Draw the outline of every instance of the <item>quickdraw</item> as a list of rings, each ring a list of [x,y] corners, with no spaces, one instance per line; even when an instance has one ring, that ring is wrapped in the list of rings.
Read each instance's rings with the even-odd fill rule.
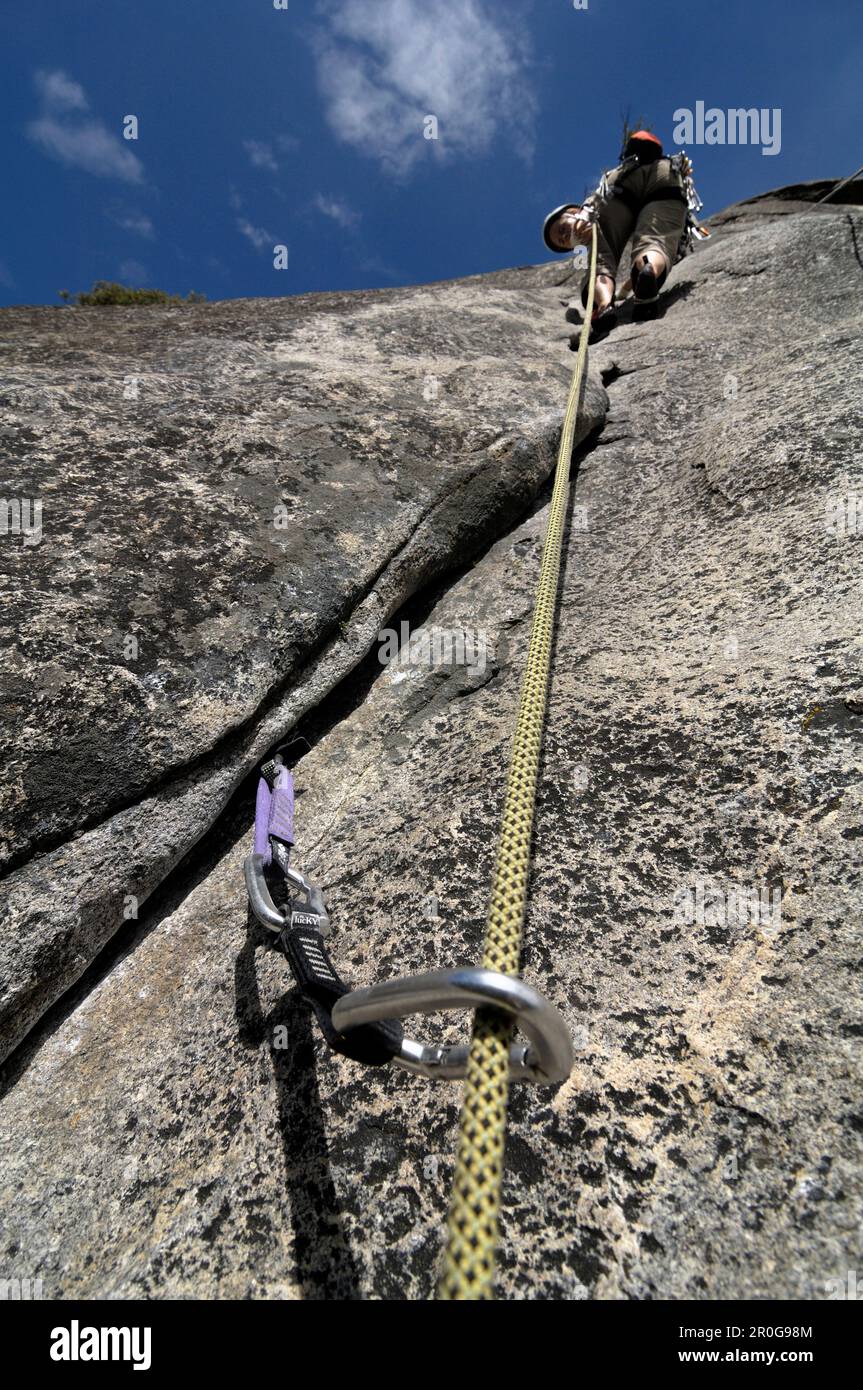
[[[703,203],[698,194],[692,176],[692,163],[684,151],[671,158],[671,165],[677,172],[681,180],[682,188],[687,204],[687,220],[678,253],[680,259],[692,251],[695,242],[709,238],[710,230],[699,222],[697,215],[703,208]]]
[[[262,766],[257,795],[254,851],[245,859],[244,870],[250,907],[260,924],[277,935],[299,989],[312,1008],[331,1050],[369,1065],[393,1064],[433,1079],[458,1080],[466,1075],[468,1045],[431,1045],[405,1037],[398,1020],[409,1015],[490,1006],[502,1011],[519,1026],[528,1040],[512,1042],[509,1057],[510,1078],[551,1085],[566,1078],[573,1064],[569,1033],[559,1012],[540,994],[524,982],[490,969],[468,967],[440,970],[385,981],[370,987],[354,990],[340,978],[325,946],[332,929],[320,887],[288,864],[293,843],[294,799],[292,774],[279,756]]]
[[[324,944],[331,928],[320,887],[289,866],[294,838],[294,800],[292,774],[279,756],[262,766],[257,798],[254,849],[244,864],[250,907],[262,926],[277,934],[298,986],[315,1013],[326,1040],[334,1051],[370,1065],[392,1064],[437,1080],[466,1078],[445,1255],[438,1297],[447,1300],[491,1299],[501,1199],[504,1139],[509,1081],[555,1084],[568,1078],[575,1058],[565,1019],[547,999],[518,977],[524,920],[526,915],[531,842],[548,687],[572,453],[593,305],[598,233],[592,222],[587,302],[562,430],[509,772],[481,966],[439,970],[352,990],[339,976]],[[405,1037],[400,1020],[410,1015],[466,1008],[476,1011],[470,1045],[431,1045]],[[528,1041],[513,1039],[517,1027]]]

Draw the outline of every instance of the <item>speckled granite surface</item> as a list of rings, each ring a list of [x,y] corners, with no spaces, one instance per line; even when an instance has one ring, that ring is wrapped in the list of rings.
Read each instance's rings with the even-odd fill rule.
[[[407,289],[170,308],[0,310],[4,363],[0,426],[12,475],[0,485],[0,496],[37,496],[42,502],[42,543],[9,537],[0,548],[3,742],[10,749],[0,801],[0,867],[7,873],[0,925],[0,1057],[6,1054],[94,956],[216,818],[250,765],[360,661],[393,611],[460,557],[467,558],[517,518],[550,472],[567,369],[565,349],[549,361],[548,342],[561,320],[552,284],[568,274],[566,262],[507,276]],[[601,388],[590,387],[580,424],[580,438],[601,420],[606,401]]]
[[[860,531],[850,527],[852,495],[860,494],[861,214],[851,206],[813,214],[788,208],[746,216],[675,271],[661,319],[621,325],[590,357],[611,402],[604,429],[580,453],[563,587],[524,973],[568,1015],[579,1051],[571,1079],[555,1091],[517,1088],[512,1102],[500,1295],[517,1299],[824,1298],[826,1281],[860,1265],[861,791]],[[4,1259],[43,1281],[45,1297],[427,1298],[432,1291],[452,1165],[458,1090],[329,1057],[291,989],[286,964],[247,917],[240,866],[250,838],[247,800],[217,825],[210,851],[172,882],[133,936],[40,1024],[8,1065],[0,1116]],[[335,927],[333,958],[355,983],[477,958],[517,691],[546,516],[541,505],[410,617],[414,625],[483,636],[482,660],[393,665],[356,689],[297,766],[299,864],[322,881]],[[525,275],[559,387],[569,366],[559,288],[545,287]],[[756,921],[737,907],[751,893],[763,894]],[[467,1021],[425,1022],[454,1037]]]

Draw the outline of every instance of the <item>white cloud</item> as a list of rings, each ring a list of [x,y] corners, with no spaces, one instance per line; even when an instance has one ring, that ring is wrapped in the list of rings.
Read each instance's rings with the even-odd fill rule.
[[[349,228],[355,225],[359,220],[360,215],[343,202],[337,199],[318,193],[313,200],[313,207],[322,214],[345,228]]]
[[[270,172],[278,172],[278,164],[273,153],[272,147],[266,143],[255,140],[244,140],[243,146],[249,158],[250,162],[254,167],[263,169]]]
[[[238,214],[236,218],[236,225],[241,234],[248,239],[255,249],[259,251],[274,245],[275,240],[271,233],[264,228],[254,225],[243,212],[243,200],[235,188],[231,188],[229,192],[229,203],[232,209]]]
[[[151,219],[146,214],[132,213],[116,215],[113,219],[120,228],[149,239],[154,236],[154,227]]]
[[[82,87],[60,70],[49,72],[39,69],[34,76],[34,82],[46,106],[56,111],[87,110],[89,104]]]
[[[28,136],[48,155],[63,163],[100,177],[115,178],[131,183],[140,183],[144,174],[141,162],[117,135],[111,133],[101,120],[88,114],[89,104],[82,87],[60,70],[48,72],[39,70],[35,75],[35,85],[40,96],[41,114],[27,126]]]
[[[299,147],[300,141],[295,137],[289,134],[280,134],[275,136],[274,142],[270,143],[253,139],[243,140],[243,147],[253,167],[273,173],[278,172],[280,165],[274,150],[274,144],[280,154],[291,153]]]
[[[240,232],[249,240],[256,250],[261,250],[274,244],[274,238],[269,232],[262,228],[254,226],[246,217],[238,217],[237,226]]]
[[[329,123],[339,139],[378,159],[391,171],[403,175],[428,150],[439,157],[482,154],[502,129],[509,129],[520,155],[530,157],[536,101],[526,74],[527,61],[519,40],[502,25],[485,0],[330,0],[319,9],[326,26],[317,44],[318,81]],[[422,120],[429,114],[438,118],[439,140],[425,140]]]

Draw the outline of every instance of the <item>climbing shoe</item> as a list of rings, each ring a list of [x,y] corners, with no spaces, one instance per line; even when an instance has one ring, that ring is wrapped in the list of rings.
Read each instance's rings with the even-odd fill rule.
[[[641,265],[633,265],[631,277],[631,282],[634,298],[641,303],[646,303],[656,299],[667,277],[667,271],[663,270],[658,276],[647,257],[643,255]]]
[[[601,313],[593,316],[590,326],[588,340],[590,346],[603,340],[618,323],[618,312],[615,307],[609,306]],[[577,351],[581,334],[574,334],[570,337],[569,346],[572,351]]]
[[[595,312],[592,318],[588,343],[592,344],[603,339],[618,323],[618,312],[612,303],[600,312]]]

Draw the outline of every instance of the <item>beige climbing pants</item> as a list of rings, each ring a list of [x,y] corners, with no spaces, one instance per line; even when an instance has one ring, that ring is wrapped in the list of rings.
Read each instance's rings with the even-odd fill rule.
[[[609,196],[599,207],[597,274],[606,274],[616,280],[619,262],[628,241],[632,237],[632,261],[646,251],[657,251],[664,254],[669,270],[675,262],[680,240],[686,224],[687,210],[678,176],[671,167],[669,158],[662,158],[656,162],[638,167],[619,178],[616,171],[608,176]]]

